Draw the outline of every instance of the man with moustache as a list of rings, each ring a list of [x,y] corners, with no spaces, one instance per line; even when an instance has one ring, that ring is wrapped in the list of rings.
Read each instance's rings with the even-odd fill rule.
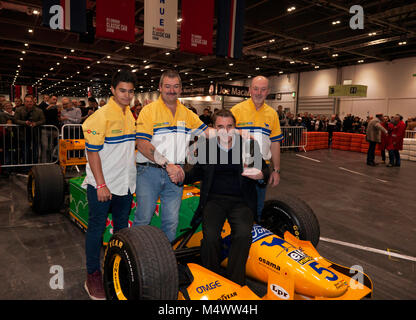
[[[249,88],[250,98],[232,107],[231,111],[236,119],[236,128],[247,132],[251,135],[258,141],[263,158],[266,161],[271,159],[271,173],[268,182],[268,186],[275,187],[279,184],[280,178],[280,143],[284,138],[281,132],[279,119],[276,111],[265,103],[265,100],[270,91],[269,86],[269,80],[263,76],[258,76],[253,79]],[[260,220],[266,193],[266,187],[258,185],[256,187],[258,195],[257,198],[257,221]]]
[[[136,190],[137,206],[135,219],[132,225],[148,225],[153,215],[158,198],[160,197],[162,210],[161,215],[161,228],[171,242],[175,239],[178,222],[178,214],[182,199],[184,172],[181,166],[185,163],[186,150],[192,134],[199,135],[208,129],[198,116],[178,101],[182,88],[180,75],[175,70],[168,70],[162,73],[159,84],[160,95],[158,100],[143,107],[137,120],[136,133],[136,142],[138,151],[136,160],[137,164],[137,177]]]

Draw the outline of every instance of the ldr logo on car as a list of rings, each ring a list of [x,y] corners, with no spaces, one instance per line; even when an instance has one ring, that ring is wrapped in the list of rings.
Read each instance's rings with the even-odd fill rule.
[[[275,284],[271,284],[270,287],[270,289],[278,298],[288,300],[290,297],[289,293],[286,290],[279,286]]]

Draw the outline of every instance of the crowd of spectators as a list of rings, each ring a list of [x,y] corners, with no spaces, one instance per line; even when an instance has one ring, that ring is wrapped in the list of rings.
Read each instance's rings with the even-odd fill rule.
[[[80,124],[98,109],[98,104],[95,98],[88,98],[88,106],[84,100],[71,99],[63,96],[58,104],[58,97],[54,95],[43,95],[42,100],[38,105],[37,98],[32,95],[28,94],[23,99],[16,97],[13,103],[0,96],[0,126],[0,145],[0,165],[6,165],[29,164],[53,161],[53,151],[56,147],[58,142],[58,134],[63,125],[70,124]],[[79,129],[71,138],[81,138],[82,133]],[[51,126],[57,127],[58,131],[52,127]]]
[[[288,112],[279,113],[279,108],[276,113],[278,113],[281,127],[288,126],[300,126],[305,127],[308,131],[329,132],[341,132],[366,134],[366,132],[368,123],[374,118],[368,115],[365,120],[357,116],[351,114],[347,114],[342,120],[338,115],[334,114],[329,117],[325,115],[315,115],[307,112],[295,114]],[[405,121],[406,125],[406,130],[416,131],[416,117],[412,118],[410,117]],[[387,115],[388,121],[393,121],[394,115],[388,117]]]
[[[0,124],[12,124],[29,125],[28,120],[30,123],[32,117],[39,117],[41,120],[31,125],[32,127],[42,125],[52,125],[60,128],[65,124],[80,124],[84,122],[87,117],[94,113],[98,108],[98,101],[94,98],[88,98],[88,106],[84,100],[70,99],[64,96],[58,104],[58,97],[54,95],[43,95],[41,103],[37,104],[37,98],[32,95],[28,94],[23,99],[16,97],[13,104],[11,101],[6,100],[4,96],[0,96]],[[100,100],[100,106],[103,105],[104,100]]]

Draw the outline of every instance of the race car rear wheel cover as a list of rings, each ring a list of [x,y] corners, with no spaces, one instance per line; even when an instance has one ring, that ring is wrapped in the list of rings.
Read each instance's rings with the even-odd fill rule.
[[[320,230],[319,223],[312,209],[302,200],[296,197],[280,194],[272,200],[265,201],[260,224],[277,235],[283,237],[285,231],[288,231],[296,237],[300,239],[310,241],[315,247],[319,244]]]
[[[136,300],[134,299],[151,300],[176,300],[178,296],[178,271],[177,262],[173,251],[171,245],[166,236],[160,229],[152,226],[137,226],[123,229],[113,235],[107,246],[104,261],[104,287],[107,299],[116,300],[121,299]]]

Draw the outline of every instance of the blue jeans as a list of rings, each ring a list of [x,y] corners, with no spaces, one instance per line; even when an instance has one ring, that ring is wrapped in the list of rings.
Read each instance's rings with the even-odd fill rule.
[[[401,164],[400,154],[399,150],[389,150],[389,163],[392,165],[396,166],[400,166]]]
[[[261,218],[262,211],[264,207],[264,201],[265,199],[267,186],[261,186],[257,184],[256,186],[257,196],[257,222],[259,222]]]
[[[183,187],[172,183],[165,169],[158,168],[140,165],[137,165],[136,195],[137,205],[135,218],[133,222],[133,226],[150,224],[154,212],[158,198],[160,197],[161,211],[160,209],[161,219],[161,229],[167,236],[171,242],[175,239],[178,222],[178,217],[182,199]]]
[[[121,229],[128,227],[128,223],[133,197],[130,192],[124,196],[119,196],[112,194],[112,199],[104,202],[99,202],[97,198],[97,190],[93,186],[89,185],[87,187],[87,195],[89,210],[88,228],[87,229],[85,246],[86,254],[86,260],[87,272],[91,274],[100,269],[100,256],[102,244],[102,236],[105,230],[107,217],[111,206],[112,216],[114,228],[114,233]]]

